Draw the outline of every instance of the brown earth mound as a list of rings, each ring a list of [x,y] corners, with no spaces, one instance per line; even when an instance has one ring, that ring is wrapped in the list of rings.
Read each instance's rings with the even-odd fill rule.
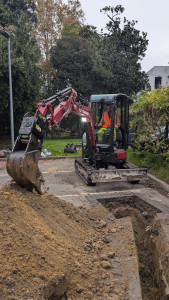
[[[116,298],[114,294],[114,282],[111,264],[111,260],[117,251],[109,241],[108,234],[113,226],[112,214],[109,215],[106,209],[101,206],[96,207],[90,211],[83,208],[77,208],[70,204],[46,193],[41,196],[36,193],[32,193],[25,190],[15,184],[11,184],[2,188],[0,192],[0,235],[1,239],[0,248],[0,299],[5,300],[38,299],[36,300],[49,299],[99,299],[103,300],[114,299],[128,299],[126,295],[122,295]],[[125,282],[122,290],[125,291]]]

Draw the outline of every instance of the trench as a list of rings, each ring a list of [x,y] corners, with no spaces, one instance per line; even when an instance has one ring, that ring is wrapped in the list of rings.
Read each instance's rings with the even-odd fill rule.
[[[60,277],[56,279],[55,276],[48,282],[47,286],[44,287],[44,299],[51,300],[68,300],[67,293],[68,282],[67,281],[65,276],[63,275],[60,276]]]
[[[131,218],[133,229],[138,260],[140,283],[141,287],[142,299],[145,300],[159,300],[169,299],[166,294],[166,288],[163,282],[162,274],[159,263],[159,253],[157,248],[154,244],[152,240],[152,234],[153,222],[156,214],[161,213],[161,211],[143,200],[136,196],[131,197],[102,199],[98,199],[107,210],[113,214],[115,218],[124,218],[130,216]],[[158,232],[154,233],[158,235]]]
[[[68,300],[68,298],[66,292],[61,296],[57,296],[55,293],[48,298],[48,300]]]
[[[129,216],[131,219],[137,253],[140,282],[142,297],[143,300],[169,300],[169,293],[166,292],[166,287],[164,277],[164,269],[163,271],[160,263],[161,259],[158,249],[158,245],[154,241],[153,236],[158,236],[161,240],[161,244],[163,244],[163,236],[159,233],[160,229],[156,225],[155,221],[156,217],[161,211],[155,207],[146,202],[142,199],[137,196],[130,196],[128,197],[121,197],[101,199],[96,199],[110,212],[111,212],[116,219],[124,218]],[[65,278],[63,278],[58,286],[51,282],[48,286],[45,294],[49,296],[44,299],[53,300],[69,300],[66,293],[67,287],[67,283],[65,282]],[[169,277],[169,267],[167,270]]]

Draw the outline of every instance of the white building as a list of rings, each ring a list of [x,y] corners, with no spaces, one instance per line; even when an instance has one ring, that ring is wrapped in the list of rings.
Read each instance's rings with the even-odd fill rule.
[[[159,88],[160,85],[167,86],[165,85],[169,85],[169,66],[155,66],[147,72],[149,78],[149,82],[151,87],[151,90]]]

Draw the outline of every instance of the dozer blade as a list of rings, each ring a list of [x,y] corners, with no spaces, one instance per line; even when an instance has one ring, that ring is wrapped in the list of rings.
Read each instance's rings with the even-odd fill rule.
[[[127,168],[121,169],[115,169],[117,168],[110,170],[101,169],[97,170],[86,162],[81,159],[76,159],[75,162],[75,170],[87,185],[93,185],[100,182],[106,182],[125,181],[132,182],[136,181],[140,181],[140,179],[146,179],[147,177],[147,169],[143,168],[129,168],[127,165]]]
[[[25,153],[25,151],[17,151],[12,153],[9,157],[7,161],[7,171],[8,173],[14,180],[16,182],[22,186],[26,187],[27,189],[31,191],[32,191],[34,187],[36,191],[40,194],[42,194],[41,187],[42,182],[44,181],[41,173],[38,167],[38,161],[40,154],[40,150],[36,150],[31,152]]]

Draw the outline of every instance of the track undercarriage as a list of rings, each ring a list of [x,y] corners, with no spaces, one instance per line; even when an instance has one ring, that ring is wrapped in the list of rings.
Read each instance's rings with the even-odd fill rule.
[[[147,173],[147,169],[143,168],[129,167],[129,165],[124,163],[123,168],[117,168],[113,166],[112,166],[107,169],[104,168],[96,169],[91,165],[84,159],[76,159],[75,162],[75,170],[76,172],[82,179],[87,185],[92,185],[97,183],[106,182],[124,181],[133,182],[139,182],[140,180],[141,179],[146,178]]]

